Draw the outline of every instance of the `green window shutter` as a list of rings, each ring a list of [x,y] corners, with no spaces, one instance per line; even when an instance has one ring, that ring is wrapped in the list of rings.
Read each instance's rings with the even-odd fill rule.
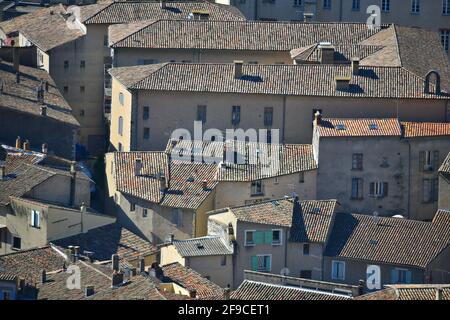
[[[251,259],[251,267],[252,271],[258,271],[258,257],[256,256],[252,256]]]
[[[273,234],[272,230],[268,231],[267,231],[263,234],[265,234],[265,244],[269,244],[271,245],[273,241]]]
[[[395,268],[391,270],[391,282],[392,284],[396,284],[398,281],[398,272],[396,268]]]
[[[258,245],[263,244],[264,242],[264,232],[262,231],[257,231],[254,233],[255,239],[255,244]]]
[[[412,272],[408,270],[406,273],[406,282],[407,284],[411,284],[412,282]]]

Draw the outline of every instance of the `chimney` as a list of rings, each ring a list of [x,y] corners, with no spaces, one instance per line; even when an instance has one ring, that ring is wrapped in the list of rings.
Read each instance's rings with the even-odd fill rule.
[[[363,295],[364,293],[365,281],[361,279],[360,278],[358,285],[358,296]]]
[[[41,276],[40,281],[41,279],[41,284],[44,284],[45,283],[47,279],[46,271],[44,268],[41,272]]]
[[[114,271],[118,272],[119,270],[119,256],[117,254],[113,254],[111,259],[112,261],[112,267],[113,271]]]
[[[356,57],[351,59],[351,64],[352,74],[354,75],[358,75],[359,73],[360,59]]]
[[[20,73],[18,72],[16,72],[16,83],[20,84]]]
[[[202,187],[205,192],[208,188],[208,182],[206,179],[202,181]]]
[[[74,258],[73,260],[74,262],[78,261],[80,254],[80,246],[74,246],[73,249],[73,254]]]
[[[336,86],[336,90],[343,91],[348,90],[350,86],[350,84],[351,78],[347,76],[336,76],[335,79]]]
[[[236,61],[238,60],[234,61],[234,78],[237,79],[241,79],[243,74],[242,70],[243,66],[243,61]]]
[[[144,258],[140,258],[139,263],[139,271],[140,273],[144,273],[145,271],[145,260]]]
[[[20,136],[18,136],[16,140],[16,149],[22,149],[22,141]]]
[[[49,90],[49,82],[47,81],[46,80],[44,86],[45,84],[45,91],[48,92]]]
[[[114,288],[119,286],[123,283],[124,277],[123,273],[121,272],[117,272],[117,271],[113,273],[112,278],[112,287]]]
[[[230,300],[231,289],[229,288],[225,288],[224,291],[224,300]]]
[[[189,291],[189,297],[193,299],[196,299],[197,297],[197,293],[196,289],[193,289]]]
[[[166,9],[166,0],[161,0],[160,3],[160,5],[162,9]]]
[[[71,177],[70,182],[70,195],[69,204],[72,208],[74,206],[76,191],[76,177],[77,173],[76,166],[76,162],[74,161],[72,161],[70,167],[70,173]]]
[[[305,23],[309,23],[312,22],[314,15],[313,13],[304,13],[303,16],[303,20]]]
[[[139,176],[141,175],[142,167],[143,169],[142,159],[138,158],[135,161],[135,176]]]
[[[95,292],[94,287],[95,286],[89,285],[85,287],[85,297],[89,297],[93,295],[94,295]]]
[[[48,147],[47,143],[43,143],[41,149],[41,150],[43,154],[48,154]]]
[[[26,140],[23,144],[23,150],[28,152],[29,150],[30,152],[30,144],[29,140]]]
[[[175,239],[175,238],[174,234],[170,234],[169,237],[170,241],[169,239],[170,243],[173,243]]]
[[[84,214],[87,212],[87,208],[84,202],[83,201],[80,207],[80,211],[83,215]]]
[[[315,120],[314,121],[314,126],[319,126],[321,125],[322,117],[322,113],[321,115],[320,111],[316,111],[316,113],[314,115]]]
[[[434,299],[440,301],[443,300],[443,288],[439,287],[440,288],[436,288],[436,299]]]
[[[42,105],[40,108],[40,112],[41,116],[46,117],[47,115],[47,107],[46,105]]]
[[[16,72],[16,74],[20,74],[20,48],[18,47],[13,47],[13,65],[14,69]]]
[[[320,63],[323,64],[334,64],[334,55],[335,49],[333,45],[332,47],[332,44],[328,42],[323,42],[319,43],[318,48],[320,51]]]
[[[5,165],[1,164],[0,165],[0,181],[5,179],[6,177],[6,169]]]
[[[74,161],[72,161],[70,167],[70,171],[71,175],[76,175],[77,170],[76,169],[76,162]]]
[[[165,193],[167,189],[167,181],[165,176],[161,176],[160,179],[160,189],[161,193]]]

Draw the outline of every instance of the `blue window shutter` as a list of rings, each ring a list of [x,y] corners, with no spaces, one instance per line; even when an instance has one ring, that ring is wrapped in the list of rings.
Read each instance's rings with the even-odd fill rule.
[[[406,273],[406,282],[407,284],[411,284],[412,282],[412,272],[408,270]]]
[[[270,231],[266,231],[265,234],[265,244],[269,244],[271,245],[273,241],[273,232],[271,229]]]
[[[254,235],[255,237],[255,244],[260,245],[258,244],[263,244],[264,242],[264,232],[262,231],[256,231]]]
[[[256,256],[252,256],[251,259],[251,267],[252,271],[258,271],[258,257]]]
[[[395,268],[391,270],[391,282],[392,284],[396,284],[398,281],[398,270]]]

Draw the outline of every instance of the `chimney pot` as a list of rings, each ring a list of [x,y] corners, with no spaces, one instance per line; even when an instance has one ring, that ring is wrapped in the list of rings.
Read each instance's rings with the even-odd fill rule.
[[[41,116],[45,116],[43,117],[47,116],[47,106],[43,105],[42,105],[40,109],[40,112]]]
[[[119,270],[119,256],[117,254],[113,254],[111,260],[112,258],[112,267],[113,271],[114,271],[118,272]]]
[[[224,291],[224,300],[230,300],[231,289],[229,288],[225,288]]]
[[[243,61],[234,61],[234,75],[235,79],[241,79],[243,74],[242,70],[243,66]]]
[[[203,180],[202,183],[202,187],[204,191],[206,191],[208,187],[208,181],[207,180]]]
[[[359,73],[360,59],[356,57],[354,58],[352,58],[351,62],[352,74],[354,75],[358,75]]]
[[[30,144],[29,140],[26,140],[23,144],[23,150],[28,152],[29,150],[30,152]]]
[[[75,175],[77,171],[76,168],[76,162],[74,161],[72,161],[70,167],[70,173],[73,175]]]
[[[48,147],[47,143],[43,143],[42,146],[42,150],[41,150],[43,154],[48,154]]]
[[[84,202],[83,201],[80,207],[80,211],[81,213],[85,213],[87,212],[87,208]]]
[[[317,126],[321,125],[322,117],[322,113],[321,115],[320,111],[316,111],[316,113],[314,115],[315,118],[314,125]]]
[[[169,239],[170,243],[173,243],[175,239],[175,237],[173,233],[169,235],[170,239],[170,241]]]
[[[363,295],[364,293],[365,281],[361,279],[359,280],[358,289],[358,295]]]
[[[16,149],[22,149],[22,141],[20,136],[18,136],[16,140]]]

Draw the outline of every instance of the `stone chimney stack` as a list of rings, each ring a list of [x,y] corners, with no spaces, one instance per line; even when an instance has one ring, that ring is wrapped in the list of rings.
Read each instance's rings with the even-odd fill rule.
[[[234,78],[237,79],[241,79],[243,75],[243,70],[242,72],[243,66],[243,61],[236,61],[238,60],[234,61]]]
[[[18,136],[16,140],[16,149],[22,149],[22,141],[20,136]]]
[[[136,159],[135,160],[135,175],[136,177],[140,176],[142,171],[143,167],[142,159],[138,158]]]
[[[43,143],[41,148],[41,152],[44,154],[48,154],[48,145],[47,143]]]
[[[314,126],[320,126],[322,121],[322,113],[321,115],[320,111],[316,111],[314,115]]]
[[[117,254],[113,254],[111,259],[112,261],[112,270],[118,272],[119,270],[119,256]]]

